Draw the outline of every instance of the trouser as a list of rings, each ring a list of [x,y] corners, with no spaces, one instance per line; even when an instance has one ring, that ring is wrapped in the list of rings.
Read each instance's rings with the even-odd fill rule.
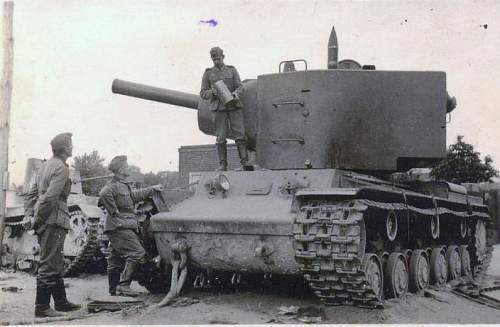
[[[122,269],[125,262],[130,261],[136,263],[142,263],[146,254],[146,253],[140,241],[139,237],[134,230],[128,229],[117,229],[106,233],[109,239],[111,248],[111,253],[108,259],[108,271],[112,270]]]
[[[107,259],[108,265],[107,267],[109,292],[110,295],[116,295],[116,289],[118,285],[120,280],[120,276],[125,266],[125,260],[119,256],[116,252],[111,249],[110,254]]]
[[[143,263],[146,253],[137,234],[132,229],[119,229],[106,232],[110,242],[111,251],[107,261],[108,261],[108,268],[107,266],[108,275],[111,276],[111,280],[114,280],[114,276],[121,274],[127,262],[134,264]],[[110,293],[112,293],[117,286],[110,283]]]
[[[68,230],[55,225],[48,225],[38,236],[38,241],[40,248],[40,260],[38,266],[36,282],[37,282],[37,287],[41,292],[43,294],[48,294],[48,296],[37,296],[35,303],[41,305],[48,305],[50,301],[50,294],[54,295],[54,290],[64,284],[62,276],[64,272],[64,255],[63,251],[64,247],[64,241]]]
[[[243,109],[238,109],[234,110],[212,111],[212,116],[215,126],[216,142],[217,144],[226,143],[226,139],[230,136],[234,138],[237,143],[245,140],[244,114]]]

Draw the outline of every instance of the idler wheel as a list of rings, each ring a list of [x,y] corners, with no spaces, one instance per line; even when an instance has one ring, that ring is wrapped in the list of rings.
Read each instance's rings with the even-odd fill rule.
[[[378,300],[381,300],[383,296],[383,280],[384,282],[382,267],[381,262],[379,258],[376,254],[366,253],[363,259],[363,265],[366,278],[368,282],[370,288],[377,297]]]
[[[386,234],[389,241],[394,241],[396,238],[398,230],[398,225],[396,212],[394,210],[390,210],[387,214],[386,219]]]
[[[388,298],[398,298],[406,294],[408,289],[409,276],[408,272],[407,263],[405,258],[403,254],[396,252],[390,254],[384,270],[384,276],[385,278],[384,283],[386,287],[386,293]]]
[[[448,267],[446,257],[446,253],[442,247],[432,249],[431,260],[431,283],[437,285],[442,285],[447,282],[448,272]]]
[[[447,248],[446,254],[446,258],[448,266],[448,276],[449,280],[454,280],[460,277],[462,273],[462,267],[460,255],[457,246],[452,245]]]
[[[472,277],[472,272],[470,260],[470,255],[466,244],[459,247],[460,258],[461,260],[462,275],[470,277]]]
[[[429,276],[430,272],[428,258],[426,252],[422,250],[414,250],[411,257],[410,262],[409,287],[412,292],[417,292],[424,289],[428,287],[429,283]]]

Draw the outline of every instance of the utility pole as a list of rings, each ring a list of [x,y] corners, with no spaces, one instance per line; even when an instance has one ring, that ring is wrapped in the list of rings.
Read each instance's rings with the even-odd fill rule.
[[[10,118],[12,87],[13,63],[13,14],[14,2],[10,1],[5,1],[3,7],[3,59],[3,68],[0,89],[0,265],[2,261],[3,238],[6,210],[6,195],[9,187],[8,168],[9,131],[10,125]]]

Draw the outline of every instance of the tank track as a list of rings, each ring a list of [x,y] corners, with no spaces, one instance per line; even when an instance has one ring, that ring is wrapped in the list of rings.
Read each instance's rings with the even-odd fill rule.
[[[65,277],[74,277],[83,272],[88,265],[92,263],[98,255],[100,250],[100,247],[98,235],[99,228],[98,227],[98,222],[91,221],[90,219],[87,219],[86,230],[85,228],[86,238],[86,242],[83,246],[80,251],[77,255],[66,268],[64,274]],[[82,215],[81,211],[75,211],[71,213],[72,216],[77,215]]]
[[[306,280],[315,294],[327,305],[354,305],[371,308],[381,306],[383,290],[375,292],[363,267],[366,260],[371,254],[365,253],[367,240],[364,219],[365,212],[370,208],[374,208],[386,210],[407,210],[424,215],[436,215],[436,209],[425,209],[413,207],[402,203],[385,203],[363,199],[354,199],[347,201],[321,200],[312,200],[302,203],[295,219],[293,228],[295,257]],[[471,216],[465,213],[453,211],[446,208],[438,208],[437,214],[450,213],[459,217]],[[474,269],[479,272],[485,272],[484,266],[489,261],[488,256]],[[474,212],[474,216],[486,218],[487,214],[479,212]],[[491,257],[491,249],[489,249],[489,257]]]

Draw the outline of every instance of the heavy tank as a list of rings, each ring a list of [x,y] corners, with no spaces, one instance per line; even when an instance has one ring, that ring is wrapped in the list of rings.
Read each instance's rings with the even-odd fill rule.
[[[486,226],[491,219],[481,198],[470,195],[463,186],[433,179],[428,168],[446,156],[446,116],[454,107],[446,89],[446,73],[438,71],[397,71],[377,70],[371,65],[362,66],[353,60],[337,61],[337,38],[333,28],[329,39],[327,69],[309,70],[304,60],[306,70],[296,71],[292,61],[281,62],[279,71],[244,81],[243,101],[247,142],[255,152],[256,170],[250,171],[203,172],[192,196],[151,217],[151,228],[159,253],[168,264],[173,257],[172,244],[183,239],[189,247],[188,263],[191,270],[232,275],[232,282],[247,274],[302,276],[316,295],[327,304],[379,305],[385,297],[400,297],[409,290],[416,293],[432,284],[440,285],[464,275],[473,277],[484,270],[490,248],[486,244]],[[214,136],[214,128],[207,102],[195,95],[115,79],[112,92],[197,110],[199,130]]]

